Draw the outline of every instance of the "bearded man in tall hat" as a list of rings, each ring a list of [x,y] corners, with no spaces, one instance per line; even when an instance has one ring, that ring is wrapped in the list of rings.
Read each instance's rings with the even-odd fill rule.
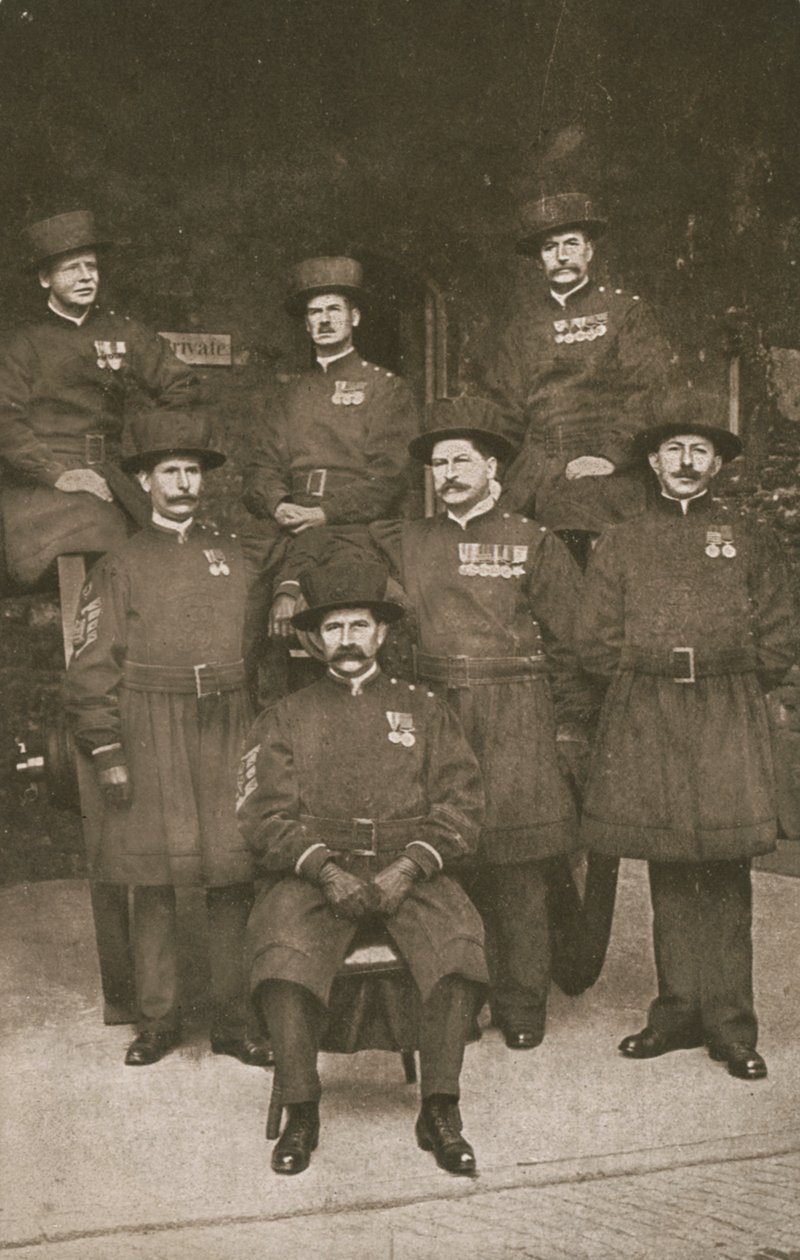
[[[361,263],[347,256],[308,258],[292,269],[285,308],[292,317],[303,321],[314,355],[313,367],[291,378],[269,399],[249,464],[244,471],[243,499],[247,509],[263,523],[243,538],[251,572],[246,655],[251,676],[265,653],[267,632],[278,639],[291,636],[292,603],[283,600],[272,606],[274,572],[291,551],[292,541],[323,525],[357,527],[397,513],[409,491],[408,441],[420,430],[418,409],[408,385],[392,372],[361,357],[353,342],[365,311],[366,296]]]
[[[568,192],[540,197],[522,209],[523,233],[516,250],[534,259],[541,276],[532,285],[523,306],[504,330],[484,383],[489,394],[503,408],[506,432],[517,452],[507,471],[503,500],[511,510],[530,513],[551,529],[564,533],[576,556],[585,562],[588,541],[606,526],[643,510],[644,483],[632,454],[634,435],[652,421],[652,409],[665,393],[671,351],[651,307],[637,295],[593,279],[595,243],[608,224],[586,193]]]
[[[377,917],[409,967],[420,1002],[419,1029],[422,1104],[416,1127],[417,1142],[446,1170],[459,1175],[475,1173],[475,1153],[460,1131],[459,1081],[465,1043],[484,992],[486,977],[481,918],[447,870],[473,849],[484,810],[479,768],[454,714],[428,691],[385,677],[375,658],[391,624],[403,614],[402,606],[385,598],[386,574],[381,566],[360,561],[312,569],[302,579],[306,608],[294,614],[295,627],[314,636],[328,668],[322,679],[267,708],[253,727],[250,748],[243,759],[238,806],[240,824],[254,854],[258,872],[272,877],[272,887],[259,896],[250,919],[251,986],[274,1045],[278,1086],[289,1119],[272,1155],[272,1168],[279,1174],[298,1174],[307,1167],[319,1136],[317,1057],[333,981],[361,922]]]
[[[249,718],[242,657],[245,579],[239,542],[195,523],[205,473],[223,463],[226,456],[216,449],[206,417],[153,410],[132,424],[136,453],[123,461],[124,470],[134,473],[151,503],[151,523],[100,560],[81,594],[65,697],[79,754],[91,761],[104,804],[98,851],[90,856],[93,878],[133,886],[133,932],[138,1008],[138,1035],[128,1048],[125,1063],[135,1066],[154,1064],[178,1042],[180,1029],[176,936],[176,888],[198,885],[206,889],[213,1017],[211,1043],[214,1053],[233,1055],[249,1065],[266,1065],[269,1053],[246,1034],[249,1009],[244,972],[244,931],[252,900],[252,860],[235,822],[235,790],[241,746]]]

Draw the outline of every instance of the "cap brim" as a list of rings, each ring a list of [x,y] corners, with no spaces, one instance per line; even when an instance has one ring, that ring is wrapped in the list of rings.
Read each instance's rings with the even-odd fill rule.
[[[57,251],[56,253],[34,257],[30,255],[23,263],[25,270],[38,270],[61,257],[84,250],[102,251],[106,252],[129,243],[121,240],[99,240],[76,244]]]
[[[414,438],[409,444],[408,449],[412,458],[427,464],[431,459],[433,448],[437,442],[462,438],[476,441],[490,449],[497,459],[504,463],[509,462],[517,452],[511,442],[501,435],[473,426],[458,426],[453,428],[430,430]]]
[[[403,606],[392,601],[376,601],[360,600],[351,602],[340,600],[301,610],[291,618],[291,623],[297,630],[308,631],[318,629],[321,620],[327,613],[337,609],[350,608],[365,608],[371,611],[377,620],[391,624],[399,620],[405,613]]]
[[[333,284],[316,286],[289,296],[285,302],[285,308],[289,314],[295,317],[304,317],[309,299],[324,294],[338,294],[345,297],[360,309],[364,309],[368,303],[366,291],[362,288],[358,288]]]
[[[714,445],[715,453],[721,457],[724,463],[729,462],[742,453],[742,443],[739,437],[729,430],[707,425],[696,425],[688,423],[665,423],[642,431],[635,436],[633,444],[633,453],[635,458],[644,462],[650,454],[656,452],[663,442],[679,434],[695,434],[708,440]]]
[[[182,448],[169,448],[142,452],[142,453],[125,457],[120,461],[119,466],[123,471],[134,473],[140,471],[145,471],[163,460],[175,457],[194,458],[200,463],[204,471],[210,470],[218,467],[225,463],[227,458],[222,452]]]
[[[550,225],[525,236],[518,241],[515,247],[517,253],[524,255],[538,255],[543,239],[553,233],[567,231],[572,228],[579,228],[586,231],[593,240],[601,236],[607,228],[607,220],[601,219],[587,219],[589,220],[571,221]]]

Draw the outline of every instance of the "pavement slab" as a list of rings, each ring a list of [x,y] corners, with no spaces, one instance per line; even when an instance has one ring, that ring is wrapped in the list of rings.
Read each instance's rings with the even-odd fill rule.
[[[617,1256],[627,1229],[632,1247],[643,1225],[687,1249],[683,1218],[695,1219],[698,1243],[719,1257],[751,1231],[742,1260],[752,1260],[757,1248],[800,1249],[792,1203],[800,1201],[800,1057],[797,1052],[800,1017],[800,882],[772,874],[755,875],[756,987],[769,1079],[751,1084],[734,1080],[700,1048],[632,1064],[615,1052],[620,1037],[641,1027],[654,984],[646,875],[641,863],[623,863],[613,937],[604,974],[593,990],[573,1000],[553,992],[545,1043],[535,1052],[511,1054],[493,1029],[468,1050],[462,1086],[465,1128],[477,1151],[481,1175],[475,1182],[449,1177],[415,1146],[416,1089],[405,1085],[398,1055],[323,1056],[322,1139],[307,1174],[291,1179],[272,1176],[263,1130],[271,1074],[208,1053],[201,901],[193,892],[181,899],[187,1008],[186,1039],[178,1050],[148,1069],[127,1069],[122,1061],[132,1030],[102,1026],[87,889],[79,882],[20,885],[0,891],[0,988],[5,1018],[0,1047],[0,1251],[57,1257],[223,1257],[274,1254],[299,1257],[323,1228],[326,1256],[441,1256],[470,1254],[559,1257],[552,1240],[560,1233],[566,1256]],[[700,1257],[706,1252],[666,1250],[631,1254]],[[547,1234],[550,1211],[573,1222]],[[709,1214],[713,1194],[723,1207]]]

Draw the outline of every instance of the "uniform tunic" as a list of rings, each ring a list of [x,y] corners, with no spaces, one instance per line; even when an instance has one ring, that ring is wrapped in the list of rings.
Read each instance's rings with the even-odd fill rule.
[[[0,455],[5,463],[2,500],[8,565],[13,577],[25,584],[37,580],[57,555],[72,551],[103,551],[125,540],[127,528],[120,509],[89,494],[69,494],[52,489],[63,472],[118,460],[125,396],[134,385],[164,408],[183,408],[193,403],[197,390],[196,376],[176,358],[165,340],[124,316],[92,309],[80,326],[48,310],[44,320],[24,327],[9,338],[0,357]]]
[[[407,487],[408,443],[420,430],[417,409],[408,386],[389,371],[363,360],[354,350],[323,369],[318,366],[290,381],[276,400],[244,476],[244,503],[253,515],[263,518],[271,517],[284,498],[303,506],[323,507],[329,524],[369,522],[394,512]]]
[[[644,488],[638,472],[628,471],[632,435],[652,422],[652,406],[666,387],[670,350],[650,307],[636,296],[590,283],[567,299],[564,307],[547,291],[531,295],[525,308],[507,327],[485,385],[506,416],[507,434],[520,448],[504,479],[504,504],[515,511],[534,511],[537,518],[551,528],[597,530],[644,509]],[[563,475],[568,463],[581,456],[604,457],[621,470],[610,477],[585,477],[569,481]]]
[[[390,680],[378,671],[356,695],[348,684],[329,676],[265,709],[252,730],[252,745],[243,759],[237,807],[241,829],[254,853],[257,871],[283,874],[285,878],[258,898],[249,923],[252,989],[266,980],[287,980],[309,989],[325,1003],[356,926],[354,922],[334,918],[317,887],[294,874],[298,861],[320,863],[326,845],[338,863],[366,879],[408,851],[426,872],[385,925],[408,964],[425,1001],[440,978],[456,972],[478,983],[486,983],[482,928],[476,911],[456,884],[439,870],[473,850],[484,808],[479,769],[453,713],[425,689]]]
[[[105,811],[99,852],[90,856],[93,877],[130,884],[223,885],[247,881],[252,877],[250,856],[235,822],[235,783],[248,717],[241,658],[244,593],[243,561],[237,541],[195,525],[182,543],[178,533],[152,525],[99,561],[82,593],[76,625],[73,657],[67,673],[66,698],[79,750],[90,755],[119,743],[131,777],[134,798],[128,808]]]
[[[446,689],[447,699],[459,716],[483,771],[488,808],[478,853],[479,860],[502,864],[545,858],[576,846],[576,822],[572,796],[556,761],[556,723],[582,722],[591,712],[593,697],[581,675],[572,647],[573,627],[580,592],[580,575],[562,543],[539,523],[495,508],[460,525],[445,514],[419,521],[377,523],[370,532],[407,594],[416,615],[420,653],[441,657],[471,657],[476,666],[502,658],[523,658],[519,674],[512,679],[481,680],[470,684],[467,677],[430,685]]]
[[[588,846],[608,854],[659,861],[707,862],[748,857],[774,848],[776,821],[770,735],[762,691],[776,685],[797,656],[798,624],[787,563],[769,529],[741,517],[708,494],[691,501],[685,516],[678,502],[659,496],[645,516],[610,529],[598,544],[586,581],[586,593],[579,620],[578,647],[586,668],[610,681],[601,718],[596,754],[584,802],[583,834]],[[675,681],[690,675],[692,652],[696,682]]]

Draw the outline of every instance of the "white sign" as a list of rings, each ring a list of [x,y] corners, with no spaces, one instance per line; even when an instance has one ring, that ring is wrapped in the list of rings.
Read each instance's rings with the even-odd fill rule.
[[[205,366],[229,366],[233,363],[232,352],[232,339],[230,334],[225,334],[170,332],[159,333],[171,346],[176,356],[186,364]]]

